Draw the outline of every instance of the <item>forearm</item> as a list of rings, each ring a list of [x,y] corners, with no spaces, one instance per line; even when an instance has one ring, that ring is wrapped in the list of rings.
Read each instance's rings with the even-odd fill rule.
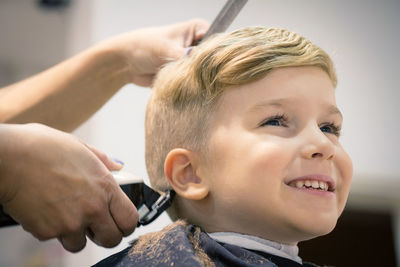
[[[118,53],[115,49],[105,43],[94,47],[37,75],[7,87],[0,89],[0,122],[17,123],[38,122],[65,131],[72,131],[91,116],[95,112],[124,85],[129,82],[129,67],[123,55]]]
[[[184,56],[188,46],[193,45],[200,40],[208,27],[208,23],[200,20],[194,20],[167,26],[137,30],[114,37],[58,65],[33,77],[7,87],[0,89],[0,122],[17,123],[38,122],[65,131],[72,131],[95,112],[124,85],[131,82],[141,86],[151,86],[153,79],[161,66],[166,63]]]

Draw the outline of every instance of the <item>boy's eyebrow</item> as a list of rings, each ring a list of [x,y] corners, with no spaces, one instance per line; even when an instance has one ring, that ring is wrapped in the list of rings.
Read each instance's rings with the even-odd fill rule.
[[[271,106],[282,107],[286,105],[294,102],[294,99],[286,98],[279,98],[281,99],[276,99],[265,101],[258,102],[258,103],[250,108],[249,108],[247,112],[253,112],[263,108]]]
[[[286,98],[282,98],[280,99],[276,99],[267,101],[263,101],[258,103],[250,108],[249,108],[248,112],[253,112],[263,108],[271,106],[282,107],[296,101],[295,99]],[[339,109],[334,105],[329,105],[328,108],[328,114],[331,115],[339,115],[343,120],[343,116]]]
[[[335,114],[338,114],[343,120],[343,116],[339,109],[334,105],[330,105],[329,108],[329,114],[337,115]]]

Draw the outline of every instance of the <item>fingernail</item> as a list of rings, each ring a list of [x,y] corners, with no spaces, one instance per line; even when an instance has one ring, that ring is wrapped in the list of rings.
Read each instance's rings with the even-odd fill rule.
[[[193,46],[192,46],[188,47],[188,48],[185,53],[185,56],[188,56],[192,50]]]
[[[113,161],[119,164],[124,165],[124,164],[125,163],[120,160],[115,158],[112,158]]]

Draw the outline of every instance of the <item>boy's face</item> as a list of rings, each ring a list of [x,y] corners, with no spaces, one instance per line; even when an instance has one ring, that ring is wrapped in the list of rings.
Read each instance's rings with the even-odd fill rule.
[[[333,85],[327,74],[318,67],[289,67],[275,70],[259,81],[229,89],[221,97],[211,129],[209,144],[209,153],[205,156],[207,160],[200,164],[196,174],[201,177],[206,177],[210,188],[209,199],[213,208],[212,221],[207,221],[206,231],[231,231],[259,236],[263,238],[291,244],[329,233],[334,227],[339,216],[343,210],[348,196],[352,174],[352,162],[340,144],[338,135],[342,120],[341,114],[336,107]]]

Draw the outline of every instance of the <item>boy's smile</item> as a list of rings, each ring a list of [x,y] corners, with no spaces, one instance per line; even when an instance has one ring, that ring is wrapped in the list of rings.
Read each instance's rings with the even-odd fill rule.
[[[262,79],[255,82],[227,89],[219,101],[210,131],[207,153],[196,169],[197,176],[208,181],[209,193],[204,203],[208,208],[207,218],[200,222],[208,232],[227,231],[249,234],[280,242],[292,244],[328,233],[333,229],[345,205],[349,191],[352,174],[351,160],[339,143],[340,128],[342,123],[342,116],[336,106],[333,85],[327,74],[318,67],[288,67],[274,70]]]

